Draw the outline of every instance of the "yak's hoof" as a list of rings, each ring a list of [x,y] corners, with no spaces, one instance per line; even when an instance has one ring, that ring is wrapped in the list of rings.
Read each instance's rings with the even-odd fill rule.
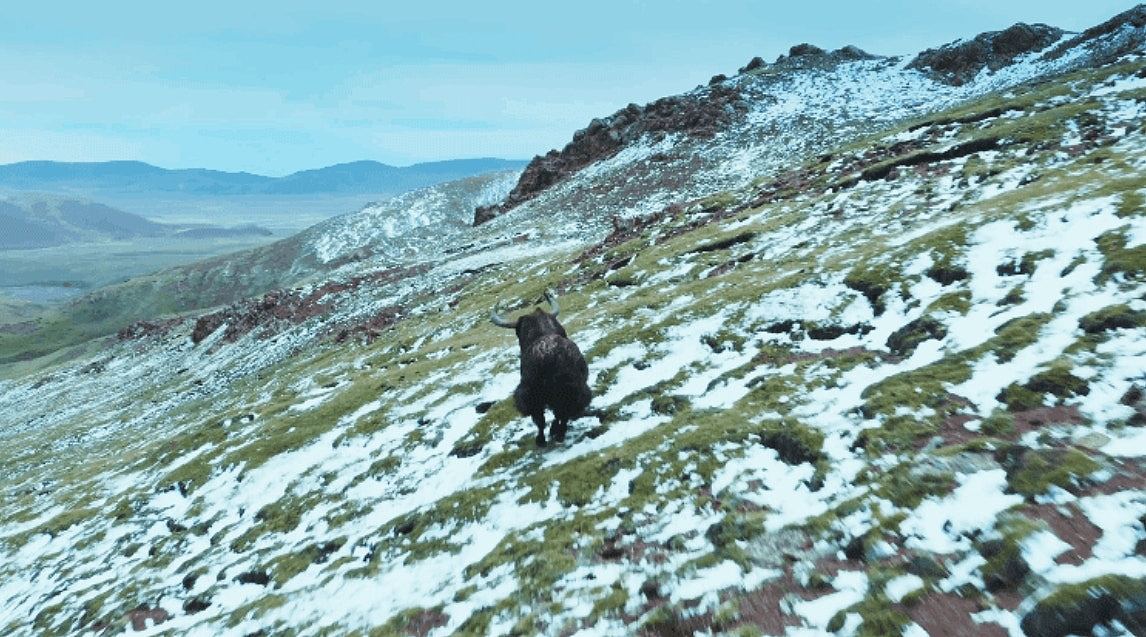
[[[551,431],[551,435],[556,442],[564,442],[565,438],[566,430],[564,426],[554,426],[553,431]]]
[[[539,447],[545,447],[547,443],[544,435],[540,434],[536,437],[536,445]]]

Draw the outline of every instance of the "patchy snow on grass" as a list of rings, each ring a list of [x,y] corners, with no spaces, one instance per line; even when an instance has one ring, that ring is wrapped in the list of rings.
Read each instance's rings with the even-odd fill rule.
[[[641,390],[673,378],[683,370],[709,359],[713,351],[703,343],[703,336],[714,333],[723,326],[729,313],[727,309],[718,314],[667,328],[664,341],[648,355],[657,357],[650,360],[647,356],[642,362],[642,367],[628,366],[622,368],[611,389],[594,402],[605,405],[613,404],[628,396]]]
[[[885,586],[885,593],[890,600],[895,603],[899,603],[907,595],[923,587],[924,583],[920,577],[912,574],[906,574],[890,579]]]
[[[825,629],[832,618],[836,613],[862,601],[868,589],[868,579],[867,574],[861,571],[841,571],[833,578],[831,586],[838,591],[809,601],[802,601],[793,603],[793,609],[809,626],[821,629]]]
[[[688,579],[677,583],[672,589],[670,599],[675,602],[694,599],[726,589],[735,587],[741,590],[750,590],[757,587],[763,582],[781,575],[780,571],[773,569],[755,569],[745,574],[736,562],[727,560],[714,566],[698,571]]]
[[[1023,559],[1034,573],[1043,574],[1056,568],[1055,558],[1062,553],[1071,549],[1070,545],[1050,531],[1043,530],[1032,534],[1022,540],[1020,546]]]
[[[809,463],[792,466],[781,461],[773,449],[760,446],[750,447],[743,457],[729,459],[713,477],[711,489],[714,494],[720,494],[727,490],[741,498],[770,511],[764,523],[771,531],[804,521],[827,510],[828,502],[840,497],[836,490],[825,487],[813,492],[809,486],[816,469]],[[767,487],[763,490],[748,489],[748,482],[758,481]],[[839,489],[843,484],[833,484]]]
[[[939,554],[949,554],[969,549],[972,541],[967,535],[991,529],[999,512],[1022,503],[1022,496],[1003,493],[1007,485],[1006,474],[1002,469],[956,475],[960,484],[949,496],[939,499],[933,497],[925,500],[900,524],[900,532],[906,537],[905,546]]]

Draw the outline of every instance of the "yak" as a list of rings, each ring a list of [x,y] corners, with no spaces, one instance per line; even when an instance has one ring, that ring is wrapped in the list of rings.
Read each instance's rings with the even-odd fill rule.
[[[550,432],[556,442],[564,441],[568,421],[583,416],[593,396],[588,385],[588,367],[580,350],[557,319],[560,309],[556,299],[548,290],[543,297],[551,307],[551,313],[536,307],[534,312],[510,321],[500,315],[496,304],[491,313],[491,322],[500,327],[514,329],[519,342],[521,379],[514,393],[514,405],[522,415],[531,417],[538,430],[536,441],[538,446],[546,446],[546,409],[550,409],[555,417]]]

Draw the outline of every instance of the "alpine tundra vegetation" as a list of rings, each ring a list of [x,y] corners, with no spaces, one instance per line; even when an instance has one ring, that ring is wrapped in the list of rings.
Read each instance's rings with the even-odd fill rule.
[[[1036,32],[1027,50],[1006,49],[995,33],[914,60],[798,46],[776,64],[754,63],[732,78],[714,78],[721,113],[697,112],[712,86],[602,121],[512,180],[497,174],[459,199],[446,184],[325,223],[292,243],[309,265],[290,290],[193,315],[158,316],[49,366],[33,366],[0,382],[0,547],[0,630],[20,635],[140,634],[557,635],[991,635],[1144,634],[1146,614],[1146,6],[1081,34]],[[550,289],[561,295],[562,321],[584,354],[594,406],[560,444],[538,449],[532,427],[513,407],[521,359],[488,315],[497,299],[535,299]],[[671,122],[675,112],[703,125],[701,135]],[[617,142],[585,156],[596,137]]]

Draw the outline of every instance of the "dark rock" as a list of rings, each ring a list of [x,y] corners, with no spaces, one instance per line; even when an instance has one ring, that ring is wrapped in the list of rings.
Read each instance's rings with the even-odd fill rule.
[[[1081,583],[1064,585],[1042,600],[1022,619],[1020,626],[1024,633],[1031,637],[1064,637],[1068,635],[1088,635],[1094,633],[1094,629],[1118,621],[1133,634],[1141,635],[1146,627],[1146,580],[1112,575],[1108,575]]]
[[[908,68],[931,71],[943,82],[958,86],[970,81],[984,69],[995,72],[1013,63],[1019,56],[1044,49],[1061,38],[1064,31],[1044,24],[1029,25],[1024,23],[1018,23],[1003,31],[983,33],[970,40],[957,41],[937,48],[924,51],[908,64]]]
[[[194,614],[200,612],[209,608],[211,604],[209,599],[199,596],[197,596],[185,601],[182,607],[184,612],[188,614]]]
[[[783,333],[790,333],[797,323],[792,320],[784,320],[769,325],[764,328],[765,332],[778,334]]]
[[[496,401],[484,401],[475,406],[476,413],[482,414],[487,413],[496,403]]]
[[[408,535],[417,527],[417,520],[412,517],[404,521],[400,524],[395,526],[394,529],[395,533],[401,535]]]
[[[186,575],[185,575],[181,582],[183,587],[187,590],[191,590],[194,586],[198,578],[198,573],[191,573]]]
[[[821,55],[826,54],[825,50],[809,43],[801,43],[791,47],[788,54],[792,58],[804,56]]]
[[[178,523],[173,520],[169,518],[166,521],[166,525],[169,531],[174,534],[183,533],[187,531],[188,527]]]
[[[813,323],[807,325],[806,329],[808,337],[814,340],[833,340],[846,334],[857,335],[862,335],[872,331],[873,327],[866,323],[859,323],[848,326],[834,325],[818,325]]]
[[[843,549],[844,554],[847,559],[857,561],[864,561],[866,549],[864,536],[858,536],[852,538],[849,542]]]
[[[958,281],[967,279],[969,275],[968,271],[964,268],[960,266],[951,264],[935,264],[924,273],[929,277],[942,285],[949,285]]]
[[[1022,557],[1016,545],[1008,545],[1004,540],[996,539],[983,542],[979,548],[980,554],[990,562],[984,569],[983,579],[988,591],[993,592],[1016,589],[1030,571],[1029,566]]]
[[[615,540],[611,541],[607,540],[606,541],[598,554],[601,559],[609,561],[613,561],[621,559],[624,555],[624,550],[620,547],[616,545]]]
[[[832,56],[843,59],[851,60],[870,59],[875,59],[877,56],[871,54],[853,45],[848,45],[832,52]]]
[[[324,563],[329,560],[330,555],[337,551],[344,543],[345,539],[341,539],[315,544],[314,547],[315,556],[313,560],[314,563]]]
[[[711,85],[720,84],[728,79],[726,75],[722,74],[718,74],[711,77],[708,83],[711,87]]]
[[[480,441],[472,441],[467,443],[460,442],[454,446],[449,455],[461,458],[465,458],[475,456],[481,452],[484,447],[484,443]]]
[[[748,64],[737,70],[741,74],[753,71],[763,67],[767,64],[762,57],[756,56],[751,59]]]
[[[1139,404],[1144,399],[1144,391],[1142,386],[1135,384],[1128,389],[1120,399],[1120,404],[1133,407]]]
[[[658,582],[654,580],[646,580],[641,586],[639,590],[644,597],[650,601],[662,599],[663,597],[660,591],[660,586]]]
[[[761,444],[776,451],[780,460],[786,464],[797,465],[804,463],[815,463],[821,456],[820,450],[811,448],[806,441],[791,432],[780,430],[761,433]]]
[[[250,571],[239,574],[234,579],[234,581],[244,584],[255,584],[263,586],[267,585],[269,582],[269,577],[266,571],[260,570],[256,571]]]
[[[946,336],[947,332],[946,326],[938,320],[929,316],[925,316],[908,323],[891,334],[886,341],[886,345],[892,353],[901,356],[909,356],[919,344],[927,340],[941,340]]]

